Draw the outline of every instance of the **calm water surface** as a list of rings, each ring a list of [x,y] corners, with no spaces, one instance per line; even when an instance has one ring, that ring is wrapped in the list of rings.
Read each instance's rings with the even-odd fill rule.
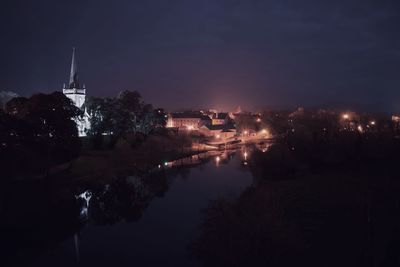
[[[154,173],[145,177],[125,176],[110,180],[108,184],[75,184],[66,179],[15,183],[1,190],[0,208],[1,214],[0,228],[1,244],[0,266],[241,266],[400,266],[400,183],[398,173],[377,168],[366,171],[362,168],[344,168],[307,169],[304,162],[290,161],[290,155],[282,161],[282,150],[277,146],[266,149],[240,150],[222,154],[212,154],[161,164]],[[292,169],[296,167],[296,176],[292,175]]]
[[[209,162],[186,169],[173,175],[166,174],[169,182],[169,188],[164,194],[153,198],[143,212],[142,216],[136,221],[132,222],[118,221],[120,222],[104,225],[97,225],[90,219],[90,213],[92,198],[89,203],[88,211],[89,215],[88,223],[78,231],[59,243],[52,244],[49,248],[31,257],[27,261],[22,259],[23,266],[109,266],[113,265],[122,266],[200,266],[188,251],[188,246],[198,235],[198,229],[202,216],[201,210],[206,208],[210,200],[222,197],[232,197],[237,196],[246,188],[252,184],[252,175],[241,166],[241,159],[232,155],[230,160],[224,164],[221,162],[217,164],[214,156]]]

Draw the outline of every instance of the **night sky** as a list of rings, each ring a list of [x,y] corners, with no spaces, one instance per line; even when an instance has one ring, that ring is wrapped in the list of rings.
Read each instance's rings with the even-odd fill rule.
[[[0,9],[1,30],[0,57],[1,61],[0,90],[8,90],[27,96],[35,92],[49,92],[62,89],[62,84],[68,82],[72,47],[76,47],[81,83],[85,83],[90,96],[113,96],[122,89],[138,90],[147,102],[170,109],[184,107],[211,107],[229,109],[240,105],[244,108],[253,110],[263,107],[316,107],[321,106],[351,107],[377,111],[400,111],[400,1],[370,1],[274,0],[270,1],[186,0],[149,0],[141,1],[71,0],[65,1],[49,0],[25,1],[2,1]]]

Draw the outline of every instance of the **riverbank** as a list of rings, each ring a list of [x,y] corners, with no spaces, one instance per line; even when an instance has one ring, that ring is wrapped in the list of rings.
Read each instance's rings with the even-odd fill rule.
[[[82,151],[80,157],[70,162],[63,172],[67,174],[68,177],[80,182],[84,182],[105,183],[116,177],[131,175],[144,175],[159,165],[175,160],[210,150],[210,148],[204,146],[194,145],[193,141],[188,135],[149,135],[142,143],[133,145],[129,140],[123,139],[119,140],[114,148],[110,150],[100,150],[86,149]]]

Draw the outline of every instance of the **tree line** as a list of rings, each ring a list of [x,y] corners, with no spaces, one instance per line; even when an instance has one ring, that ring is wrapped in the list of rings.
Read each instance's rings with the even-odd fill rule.
[[[105,136],[109,137],[108,147],[113,147],[120,138],[125,138],[130,135],[147,135],[155,130],[164,128],[166,123],[166,115],[163,109],[154,109],[151,104],[146,103],[141,99],[141,95],[135,91],[121,91],[116,97],[110,98],[103,98],[95,97],[89,98],[86,102],[85,107],[90,115],[90,120],[91,126],[87,134],[90,137],[95,148],[100,148],[105,145],[104,142]]]
[[[77,108],[72,101],[59,91],[48,94],[39,93],[28,97],[16,97],[7,102],[4,109],[0,109],[0,152],[2,169],[4,174],[11,176],[17,173],[40,173],[47,172],[52,166],[70,161],[80,155],[83,139],[78,137],[77,122],[83,119],[84,114],[88,115],[91,126],[88,130],[86,139],[90,141],[94,148],[112,148],[119,139],[137,135],[145,136],[157,129],[162,129],[165,124],[165,115],[163,109],[154,109],[151,105],[144,102],[137,91],[123,91],[115,97],[102,98],[98,97],[92,97],[88,98],[82,109]],[[109,142],[104,144],[105,136]]]

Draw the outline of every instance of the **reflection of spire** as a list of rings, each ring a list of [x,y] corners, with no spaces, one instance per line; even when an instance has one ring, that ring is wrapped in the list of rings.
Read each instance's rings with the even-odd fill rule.
[[[74,236],[74,242],[75,252],[77,263],[81,262],[80,261],[79,246],[79,237],[78,233],[75,233]]]
[[[71,89],[75,88],[79,88],[78,75],[77,69],[77,65],[75,57],[75,48],[73,48],[72,57],[71,68],[70,75],[69,88]]]

